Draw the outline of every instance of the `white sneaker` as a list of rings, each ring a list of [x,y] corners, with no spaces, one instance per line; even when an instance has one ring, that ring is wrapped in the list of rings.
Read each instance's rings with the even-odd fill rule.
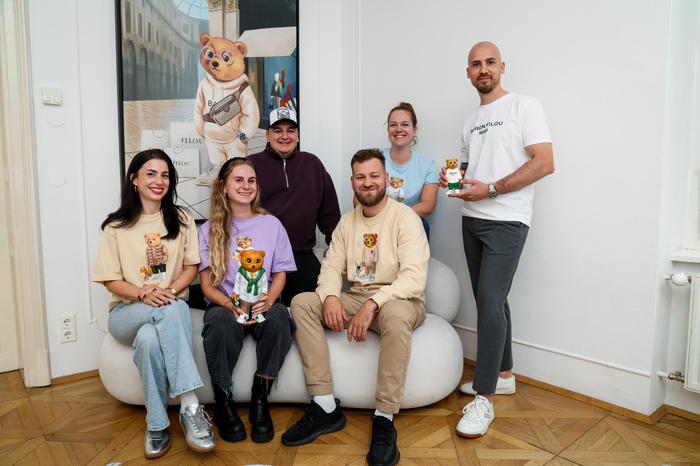
[[[218,179],[218,174],[220,169],[223,164],[219,163],[210,164],[207,172],[203,173],[196,177],[195,183],[200,186],[213,186],[214,181]]]
[[[459,435],[468,438],[477,438],[483,436],[487,431],[494,417],[494,411],[492,403],[485,396],[477,395],[474,400],[465,406],[463,410],[464,415],[457,424],[456,430]]]
[[[495,393],[497,395],[511,395],[516,393],[516,383],[515,376],[511,376],[507,378],[498,377]],[[472,388],[473,380],[460,385],[459,390],[461,394],[466,395],[475,395],[478,393]]]

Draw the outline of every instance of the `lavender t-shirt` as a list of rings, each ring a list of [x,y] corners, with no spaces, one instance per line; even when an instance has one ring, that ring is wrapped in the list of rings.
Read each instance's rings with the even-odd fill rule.
[[[240,265],[237,252],[245,248],[265,251],[264,262],[264,268],[267,273],[268,281],[271,281],[271,275],[278,272],[296,272],[296,267],[290,242],[286,231],[280,221],[272,215],[261,214],[245,220],[234,220],[229,248],[229,261],[227,274],[225,280],[218,286],[219,290],[229,296],[233,290],[235,278]],[[199,228],[199,248],[201,260],[199,272],[210,266],[209,253],[209,232],[212,224],[208,221]]]

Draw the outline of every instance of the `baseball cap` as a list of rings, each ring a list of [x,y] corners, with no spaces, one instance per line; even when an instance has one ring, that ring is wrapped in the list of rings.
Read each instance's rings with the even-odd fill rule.
[[[298,128],[298,124],[297,117],[296,113],[292,110],[286,107],[280,107],[271,111],[269,118],[269,123],[268,128],[269,128],[282,121],[290,121],[294,126]]]

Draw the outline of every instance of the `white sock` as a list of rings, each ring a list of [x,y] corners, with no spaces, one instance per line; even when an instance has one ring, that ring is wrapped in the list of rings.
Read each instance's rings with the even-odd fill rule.
[[[199,402],[198,398],[194,391],[191,391],[183,393],[179,396],[181,405],[180,411],[184,411],[187,406],[198,406]]]
[[[375,409],[374,416],[379,416],[384,417],[388,419],[393,422],[393,413],[386,413],[381,411],[377,409]]]
[[[317,404],[328,414],[332,413],[336,409],[336,405],[334,395],[333,393],[325,395],[317,395],[313,396],[313,401]]]

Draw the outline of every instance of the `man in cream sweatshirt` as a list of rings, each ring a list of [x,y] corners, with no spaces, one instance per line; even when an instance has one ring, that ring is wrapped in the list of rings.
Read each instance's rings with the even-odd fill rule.
[[[372,439],[367,459],[369,464],[394,465],[399,460],[393,416],[398,411],[404,388],[407,367],[410,357],[412,331],[425,320],[425,302],[424,293],[428,270],[429,246],[420,219],[411,208],[386,196],[387,175],[383,153],[374,149],[359,150],[351,160],[352,173],[351,182],[358,204],[353,210],[343,215],[332,236],[330,247],[322,264],[316,291],[297,295],[291,302],[291,312],[297,326],[296,340],[303,361],[306,384],[313,401],[304,416],[282,436],[282,442],[288,445],[299,445],[311,442],[321,434],[340,430],[345,424],[345,419],[333,394],[333,384],[324,326],[336,332],[347,331],[348,341],[363,343],[369,329],[381,337],[376,397],[376,408],[372,423]],[[350,290],[341,292],[344,277],[350,284]]]

